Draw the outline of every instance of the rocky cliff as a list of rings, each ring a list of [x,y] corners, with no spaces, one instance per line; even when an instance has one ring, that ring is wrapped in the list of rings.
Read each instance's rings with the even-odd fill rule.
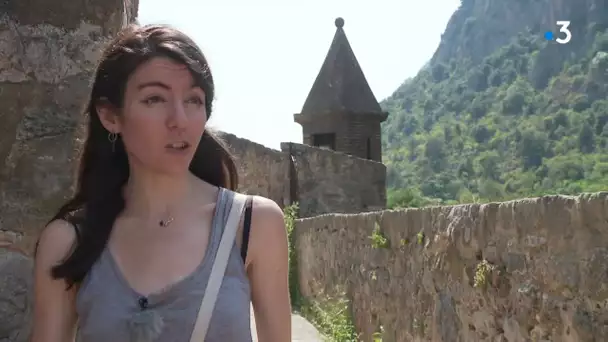
[[[451,18],[447,25],[439,46],[432,59],[431,64],[442,62],[448,62],[453,59],[470,59],[476,62],[480,62],[493,52],[509,43],[513,38],[522,33],[528,33],[542,37],[544,32],[549,31],[558,32],[556,21],[571,21],[570,28],[573,38],[567,51],[581,51],[593,43],[596,33],[607,27],[608,19],[606,12],[608,5],[605,1],[599,0],[528,0],[506,1],[472,0],[461,0],[461,5]],[[562,57],[568,57],[568,53],[558,52]]]
[[[605,97],[608,85],[608,4],[599,0],[516,0],[512,1],[464,0],[447,25],[438,48],[426,67],[396,90],[381,106],[391,114],[383,126],[383,143],[390,201],[392,206],[414,206],[431,203],[454,204],[475,201],[501,201],[523,197],[553,194],[574,194],[607,190],[608,174],[608,102]],[[545,32],[549,31],[559,38],[565,38],[556,21],[570,21],[571,40],[565,45],[546,39]]]

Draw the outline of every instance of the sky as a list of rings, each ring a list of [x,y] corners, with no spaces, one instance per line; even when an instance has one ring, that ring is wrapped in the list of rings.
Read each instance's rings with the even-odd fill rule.
[[[341,17],[345,20],[344,29],[355,54],[378,101],[390,96],[407,78],[415,76],[422,66],[430,59],[438,45],[450,17],[460,4],[460,0],[333,0],[325,2],[318,0],[299,1],[263,0],[250,1],[242,0],[140,0],[138,21],[142,24],[170,24],[192,37],[207,57],[216,85],[214,109],[210,123],[211,127],[278,149],[281,142],[302,142],[301,126],[293,122],[293,114],[300,112],[310,89],[319,71],[335,33],[335,18]]]

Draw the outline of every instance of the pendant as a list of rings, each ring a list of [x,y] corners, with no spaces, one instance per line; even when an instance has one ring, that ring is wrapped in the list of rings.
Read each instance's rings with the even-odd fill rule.
[[[168,227],[171,222],[173,222],[174,219],[171,217],[166,220],[161,220],[159,223],[160,226],[163,227]]]

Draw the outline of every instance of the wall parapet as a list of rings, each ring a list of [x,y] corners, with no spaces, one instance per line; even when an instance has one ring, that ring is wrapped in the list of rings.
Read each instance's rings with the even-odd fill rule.
[[[351,301],[356,325],[366,340],[383,325],[386,341],[523,341],[538,340],[561,341],[608,341],[608,327],[603,323],[608,317],[608,192],[575,196],[547,196],[500,203],[478,204],[381,211],[359,214],[328,214],[296,220],[296,237],[301,291],[307,298],[319,293],[331,293],[336,284],[344,286]],[[387,246],[373,247],[373,237],[385,237]]]
[[[386,168],[384,164],[331,150],[295,143],[282,143],[281,147],[283,151],[291,154],[295,165],[299,212],[300,217],[308,217],[330,212],[347,213],[365,212],[386,208]]]
[[[299,217],[307,217],[330,212],[353,213],[385,208],[386,200],[386,167],[381,163],[364,159],[338,152],[296,143],[281,143],[281,150],[276,150],[222,131],[217,134],[226,142],[236,159],[240,175],[240,190],[247,193],[269,197],[283,207],[295,202],[299,202]]]

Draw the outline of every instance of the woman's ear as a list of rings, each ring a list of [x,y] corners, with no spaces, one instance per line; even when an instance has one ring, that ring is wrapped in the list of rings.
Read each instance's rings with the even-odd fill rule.
[[[96,106],[96,110],[100,120],[102,124],[109,132],[116,133],[121,133],[121,128],[118,110],[112,105],[107,101],[101,100]]]

